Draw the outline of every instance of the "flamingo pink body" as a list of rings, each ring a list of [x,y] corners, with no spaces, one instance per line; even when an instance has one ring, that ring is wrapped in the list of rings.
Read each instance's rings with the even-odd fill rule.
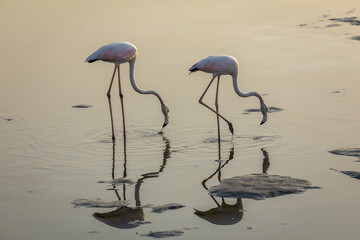
[[[93,62],[99,60],[115,63],[116,65],[128,62],[137,57],[138,52],[137,48],[133,44],[126,42],[117,42],[115,43],[111,43],[107,45],[101,47],[87,58],[85,62]]]
[[[237,75],[239,67],[239,65],[237,61],[234,57],[226,55],[221,55],[219,56],[209,56],[209,57],[202,60],[192,66],[189,70],[189,71],[193,72],[199,70],[207,73],[211,73],[215,76],[224,75]]]

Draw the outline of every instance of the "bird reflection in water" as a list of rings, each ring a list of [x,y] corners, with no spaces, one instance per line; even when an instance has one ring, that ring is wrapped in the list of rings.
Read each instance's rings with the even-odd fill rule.
[[[145,222],[145,216],[140,198],[140,190],[141,186],[145,179],[159,177],[159,173],[163,172],[166,166],[168,160],[171,156],[171,152],[170,141],[166,137],[162,135],[163,139],[165,143],[165,147],[163,153],[163,161],[158,171],[142,174],[142,177],[138,179],[135,185],[135,207],[122,206],[117,208],[116,210],[104,213],[94,213],[93,216],[98,220],[108,225],[116,228],[125,229],[130,229],[135,228],[141,224]],[[124,167],[123,176],[124,178],[127,177],[127,169],[126,142],[124,140],[124,162],[123,169]],[[115,142],[113,142],[112,173],[112,179],[115,179]],[[118,200],[122,200],[118,190],[115,184],[113,186],[116,196]],[[123,188],[123,200],[127,200],[126,197],[126,186],[124,183]]]
[[[215,197],[210,195],[210,196],[217,206],[206,211],[201,211],[197,209],[193,209],[195,210],[194,214],[207,221],[213,224],[220,225],[231,225],[235,224],[239,222],[243,219],[244,210],[242,200],[241,198],[237,198],[235,203],[233,204],[226,203],[224,196],[221,199],[221,204],[217,201]],[[219,141],[218,146],[219,164],[215,172],[211,174],[208,178],[204,179],[202,182],[203,187],[207,190],[206,182],[212,178],[217,174],[218,181],[221,182],[221,172],[222,168],[226,166],[234,157],[234,145],[230,150],[228,159],[225,162],[221,161],[221,146]],[[262,169],[263,173],[266,173],[270,165],[268,153],[263,147],[261,150],[264,157],[262,165]]]
[[[264,157],[262,167],[262,173],[267,173],[268,170],[270,166],[270,162],[268,152],[263,148],[261,148],[261,150],[263,154]]]

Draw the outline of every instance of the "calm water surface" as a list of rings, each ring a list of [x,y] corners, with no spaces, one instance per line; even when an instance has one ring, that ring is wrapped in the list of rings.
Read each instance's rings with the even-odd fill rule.
[[[359,148],[360,112],[359,108],[360,42],[349,38],[358,35],[360,27],[344,23],[335,27],[326,27],[335,23],[328,18],[360,17],[360,6],[358,0],[334,1],[329,0],[307,1],[183,1],[4,1],[0,3],[1,56],[0,61],[0,213],[0,239],[142,239],[150,231],[163,231],[195,228],[184,232],[182,239],[357,239],[360,233],[359,181],[329,169],[360,171],[360,166],[355,157],[332,155],[327,151],[339,148]],[[244,114],[245,110],[258,107],[257,99],[241,99],[233,91],[230,77],[222,76],[220,88],[220,111],[233,122],[235,133],[233,139],[224,123],[221,127],[222,141],[218,146],[215,115],[196,102],[212,76],[200,72],[188,75],[187,69],[198,60],[214,54],[231,54],[240,62],[239,85],[244,92],[255,91],[262,93],[269,106],[281,108],[285,111],[270,113],[268,122],[260,127],[261,113]],[[84,59],[100,46],[115,41],[130,41],[139,48],[135,78],[140,88],[157,90],[170,107],[170,122],[163,135],[159,134],[163,120],[156,97],[140,95],[133,91],[128,79],[128,64],[121,65],[124,92],[127,132],[126,144],[122,141],[120,103],[115,84],[112,96],[117,142],[112,144],[109,112],[106,94],[113,67],[106,63],[85,64]],[[220,179],[263,172],[305,179],[320,187],[303,193],[259,201],[244,199],[224,199],[230,210],[228,215],[198,217],[194,209],[205,212],[222,203],[222,199],[209,197],[206,188],[217,185]],[[94,213],[110,213],[118,208],[96,208],[76,207],[70,202],[81,199],[106,201],[127,200],[129,204],[121,223],[113,224],[93,217]],[[97,182],[125,176],[135,181],[134,185],[118,186],[115,192],[109,184]],[[183,204],[184,208],[155,214],[150,207],[170,203]],[[127,217],[152,222],[136,226],[127,224]],[[211,88],[204,101],[213,106],[215,88]],[[71,108],[78,104],[92,104],[92,108],[83,109]],[[147,205],[141,210],[133,208],[140,205]]]

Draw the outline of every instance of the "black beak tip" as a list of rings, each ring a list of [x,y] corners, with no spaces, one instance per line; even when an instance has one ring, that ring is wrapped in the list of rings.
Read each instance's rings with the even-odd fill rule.
[[[163,128],[167,126],[168,124],[169,123],[164,123],[163,126]]]
[[[262,125],[266,122],[263,121],[259,124]]]

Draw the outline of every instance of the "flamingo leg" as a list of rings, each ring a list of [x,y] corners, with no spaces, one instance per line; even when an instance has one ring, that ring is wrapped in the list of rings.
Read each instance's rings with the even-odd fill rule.
[[[123,173],[123,177],[126,178],[127,176],[127,160],[126,145],[126,140],[124,137],[124,153],[123,151],[124,157],[124,162],[123,166],[124,170]],[[126,199],[126,186],[124,183],[123,188],[123,197],[125,201]]]
[[[211,80],[209,84],[202,95],[199,100],[200,105],[201,104],[216,114],[226,122],[228,123],[229,129],[232,134],[233,134],[233,127],[231,122],[226,119],[220,114],[210,107],[203,102],[202,100],[204,96],[208,90],[210,86],[213,82],[216,76],[214,76]]]
[[[118,72],[118,76],[119,90],[119,94],[121,102],[122,114],[123,128],[123,130],[124,142],[126,138],[125,124],[124,105],[123,100],[123,96],[121,87],[120,74],[120,67],[119,65],[117,66]]]
[[[113,82],[116,70],[116,65],[115,65],[112,77],[109,88],[107,94],[108,97],[111,97],[111,94],[110,94]]]
[[[219,112],[218,97],[220,77],[220,76],[219,74],[217,81],[216,96],[215,100],[215,104],[217,116],[217,120],[218,134],[218,140],[220,143],[220,130],[219,115],[218,116]]]
[[[112,178],[114,181],[115,177],[115,142],[113,142],[113,146],[112,159]],[[113,184],[113,187],[116,195],[119,201],[120,199],[121,201],[121,198],[118,192],[117,188],[115,184]]]
[[[109,105],[111,121],[112,133],[112,140],[115,141],[114,126],[113,122],[113,118],[111,102],[111,94],[110,94],[114,78],[116,70],[116,65],[114,69],[114,70],[110,84],[107,94],[108,101]]]

